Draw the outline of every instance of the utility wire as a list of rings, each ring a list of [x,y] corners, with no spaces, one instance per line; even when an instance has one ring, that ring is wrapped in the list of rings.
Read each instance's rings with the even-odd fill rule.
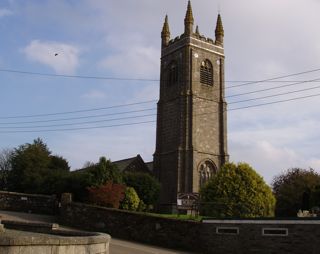
[[[150,121],[136,122],[120,124],[110,125],[99,126],[89,127],[70,128],[58,129],[48,129],[38,130],[34,130],[8,131],[0,131],[0,133],[26,133],[45,132],[49,132],[66,131],[83,130],[108,128],[115,127],[126,126],[139,125],[137,124],[153,123],[157,121],[154,120]]]
[[[251,94],[255,93],[268,91],[282,88],[287,87],[293,86],[304,83],[308,83],[314,81],[320,81],[320,79],[318,78],[316,79],[310,80],[299,82],[297,82],[289,84],[273,87],[264,89],[256,90],[248,92],[236,94],[231,95],[227,96],[224,97],[226,98],[237,97],[239,96]]]
[[[146,115],[128,116],[129,117],[114,118],[101,120],[91,121],[82,122],[74,123],[54,124],[50,125],[30,126],[23,126],[11,127],[9,128],[18,129],[23,129],[38,128],[42,128],[66,126],[82,125],[89,124],[107,122],[112,121],[116,121],[130,119],[142,118],[145,117],[154,116],[157,114],[146,114]],[[8,129],[8,127],[0,127],[0,129]]]
[[[277,101],[264,103],[252,105],[236,108],[229,109],[226,111],[231,111],[243,109],[252,108],[268,105],[281,103],[286,102],[298,100],[303,99],[309,98],[316,97],[320,96],[320,93],[318,94],[309,95],[305,96],[292,98],[288,99],[280,100]]]
[[[292,91],[276,94],[271,95],[267,96],[258,97],[244,100],[236,101],[227,103],[229,104],[227,105],[241,103],[245,102],[258,100],[263,99],[275,97],[280,96],[296,93],[303,92],[311,90],[318,89],[320,88],[320,86],[316,86],[316,87],[307,88],[298,90]]]
[[[161,79],[141,78],[132,78],[116,77],[96,76],[74,75],[55,74],[49,73],[34,72],[10,69],[0,69],[0,72],[3,72],[19,74],[31,75],[40,76],[56,77],[69,78],[86,79],[107,80],[128,81],[138,81],[155,82],[159,82],[160,80]],[[270,78],[262,80],[254,81],[242,81],[238,80],[232,81],[233,80],[227,81],[224,82],[231,83],[241,82],[245,82],[247,83],[237,85],[229,86],[224,89],[227,89],[260,83],[272,82],[278,79],[286,78],[296,76],[307,74],[320,71],[320,67],[316,69],[310,70],[292,74],[274,77],[275,78]],[[289,81],[283,81],[286,82],[291,82]]]
[[[258,81],[249,82],[242,84],[226,87],[229,88],[227,89],[231,88],[244,86],[254,84],[268,82],[273,81],[279,79],[291,77],[301,75],[307,74],[320,71],[320,68],[316,69],[301,72],[287,75],[275,77],[274,78],[270,78]]]
[[[119,108],[124,107],[137,105],[151,103],[151,102],[155,102],[157,100],[151,100],[147,101],[143,101],[134,103],[125,104],[122,104],[105,107],[98,108],[94,108],[82,110],[71,111],[61,112],[51,113],[41,114],[27,115],[9,116],[4,117],[0,117],[0,119],[9,119],[26,118],[43,117],[61,115],[66,114],[70,114],[88,112],[97,111],[115,108]]]
[[[63,118],[54,119],[44,120],[28,121],[10,122],[0,122],[0,125],[7,125],[26,124],[41,123],[50,122],[54,122],[65,121],[76,120],[93,118],[109,116],[116,115],[120,115],[134,113],[157,110],[155,109],[157,108],[149,108],[147,109],[137,110],[121,112],[104,114],[96,115],[83,116],[79,117]]]
[[[81,110],[61,112],[41,114],[27,115],[10,116],[6,116],[0,117],[0,119],[11,119],[26,118],[43,117],[59,115],[68,114],[96,111],[109,109],[114,108],[124,107],[154,102],[157,100],[151,100],[147,101],[143,101],[134,103],[117,105],[106,107]],[[31,72],[14,70],[4,69],[0,69],[0,72],[9,72],[25,74],[38,75],[61,76],[61,77],[86,78],[94,78],[109,79],[108,77],[82,76],[65,75],[53,74],[40,73],[36,72]],[[257,90],[249,92],[231,95],[224,98],[234,97],[244,95],[260,92],[287,87],[303,83],[316,82],[320,82],[320,78],[312,80],[301,81],[286,85],[280,86],[264,89]],[[295,76],[319,71],[320,69],[315,69],[307,71],[281,76],[276,77],[268,79],[257,81],[236,85],[227,88],[237,87],[241,86],[259,83],[271,81],[278,79]],[[130,80],[135,80],[133,79],[127,79]]]
[[[146,81],[148,82],[153,81],[151,82],[159,81],[159,79],[136,78],[127,78],[113,77],[93,76],[73,75],[55,74],[47,73],[35,72],[18,70],[10,69],[0,69],[0,72],[5,72],[9,73],[22,74],[29,75],[42,76],[55,77],[68,78],[87,79],[105,80],[109,80],[128,81]]]
[[[84,130],[97,129],[115,127],[123,126],[140,125],[138,124],[153,123],[157,121],[153,120],[151,121],[146,121],[127,123],[112,125],[95,126],[91,127],[66,128],[60,129],[52,129],[32,130],[16,130],[0,131],[0,134],[11,133],[25,133],[46,132],[50,132],[65,131]],[[251,108],[259,107],[274,104],[278,104],[280,103],[292,101],[320,96],[320,92],[319,94],[310,95],[281,100],[271,102],[252,105],[241,107],[229,109],[225,110],[227,111],[232,111]],[[209,112],[205,113],[197,114],[197,116],[211,114],[219,112],[217,111],[213,112]]]
[[[83,116],[79,117],[63,118],[44,120],[29,121],[7,122],[0,122],[0,125],[11,125],[24,124],[45,123],[52,122],[67,121],[85,119],[101,117],[127,114],[143,112],[156,110],[156,108],[148,108],[146,109],[136,110],[121,112],[104,114],[96,115]],[[265,96],[259,97],[243,100],[236,101],[228,103],[229,105],[232,104],[242,103],[245,102],[258,100],[286,95],[296,93],[303,92],[320,88],[320,86],[315,86],[317,87],[306,88],[298,90],[281,93]],[[58,124],[54,125],[40,126],[41,127],[52,127],[57,126],[72,125],[76,125],[77,123],[70,123],[66,124]],[[85,124],[92,123],[96,123],[100,122],[111,121],[110,119],[106,119],[102,120],[90,121],[84,122]],[[131,117],[118,118],[114,120],[128,119],[136,117],[134,116],[129,116]],[[202,109],[209,108],[207,107],[202,107]],[[25,128],[30,128],[33,126],[29,126]],[[7,127],[0,127],[1,128],[9,128]],[[84,124],[82,123],[78,123],[79,124]],[[35,126],[33,127],[37,127],[39,126]],[[12,128],[16,128],[18,127],[14,127]],[[22,128],[24,127],[20,127],[18,128]]]

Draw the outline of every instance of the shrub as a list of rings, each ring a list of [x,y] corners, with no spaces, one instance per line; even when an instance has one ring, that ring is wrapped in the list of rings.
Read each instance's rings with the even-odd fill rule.
[[[125,196],[121,203],[121,209],[133,211],[136,211],[139,207],[140,199],[134,188],[130,187],[127,187],[125,191]]]
[[[99,187],[91,187],[87,188],[88,190],[88,198],[89,202],[97,205],[114,208],[119,208],[120,204],[120,202],[124,199],[125,195],[125,186],[121,184],[115,184],[110,181],[106,183],[106,184]]]
[[[274,211],[275,199],[270,188],[264,181],[262,177],[258,175],[252,167],[245,163],[233,164],[235,163],[227,163],[218,171],[217,175],[210,180],[201,190],[202,214],[217,217],[259,217],[274,216]]]
[[[136,191],[141,200],[147,205],[151,205],[155,203],[158,199],[160,190],[160,183],[155,178],[148,174],[144,173],[125,173],[123,177],[126,185],[134,188]]]

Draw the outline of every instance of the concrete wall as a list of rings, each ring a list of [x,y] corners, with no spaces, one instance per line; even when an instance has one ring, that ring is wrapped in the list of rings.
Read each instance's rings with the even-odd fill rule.
[[[201,246],[204,253],[212,253],[245,254],[249,253],[270,254],[300,254],[304,253],[313,254],[319,253],[320,247],[320,220],[292,220],[218,220],[204,221],[204,225],[201,238]],[[217,232],[218,228],[234,229],[238,229],[238,234],[218,234]],[[288,234],[277,234],[266,235],[262,232],[269,232],[276,231],[278,230],[286,232]]]
[[[320,249],[320,220],[209,220],[201,222],[184,221],[150,216],[129,212],[86,205],[78,203],[70,203],[63,206],[61,212],[61,223],[80,228],[95,231],[106,232],[114,237],[124,239],[157,245],[165,247],[176,248],[203,254],[231,254],[235,253],[240,254],[249,254],[253,253],[266,254],[285,254],[289,253],[296,254],[306,253],[311,254],[318,254]],[[268,235],[263,234],[263,229],[267,230],[285,232],[285,235],[278,234]]]
[[[58,203],[55,195],[50,196],[44,195],[33,194],[17,193],[12,192],[0,191],[0,210],[5,210],[23,212],[35,213],[44,214],[55,214],[57,210],[57,205]]]
[[[49,235],[26,232],[17,231],[13,230],[7,230],[3,233],[0,233],[0,253],[3,254],[73,254],[109,254],[109,248],[110,236],[103,234],[98,234],[94,236],[78,237],[79,236],[73,237],[68,236],[66,237],[54,235]]]

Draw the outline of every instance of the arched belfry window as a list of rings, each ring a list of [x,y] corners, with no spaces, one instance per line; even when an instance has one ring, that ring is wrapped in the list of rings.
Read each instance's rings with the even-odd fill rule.
[[[213,84],[213,70],[212,65],[210,61],[206,59],[207,60],[205,60],[201,62],[200,71],[200,82],[203,84],[212,86]]]
[[[173,85],[177,83],[178,81],[178,67],[176,62],[174,61],[173,61],[169,64],[168,69],[168,74],[167,79],[168,85]]]
[[[216,172],[216,168],[214,164],[210,161],[207,160],[202,163],[201,164],[199,168],[199,187],[200,187],[204,186],[205,183],[214,176]]]

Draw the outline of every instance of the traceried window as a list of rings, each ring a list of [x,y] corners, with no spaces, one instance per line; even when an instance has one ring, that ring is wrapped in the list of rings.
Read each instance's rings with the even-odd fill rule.
[[[210,61],[206,59],[207,60],[205,60],[201,62],[200,71],[200,82],[203,84],[212,86],[213,84],[213,70],[212,65]]]
[[[167,84],[171,86],[171,85],[175,85],[178,81],[178,67],[176,62],[174,61],[172,61],[169,66],[168,69],[168,74],[167,78],[168,78],[167,82],[168,82]]]
[[[216,172],[216,168],[213,163],[209,161],[206,161],[202,163],[199,168],[199,183],[200,187],[204,186],[205,183],[210,179],[211,179]]]

